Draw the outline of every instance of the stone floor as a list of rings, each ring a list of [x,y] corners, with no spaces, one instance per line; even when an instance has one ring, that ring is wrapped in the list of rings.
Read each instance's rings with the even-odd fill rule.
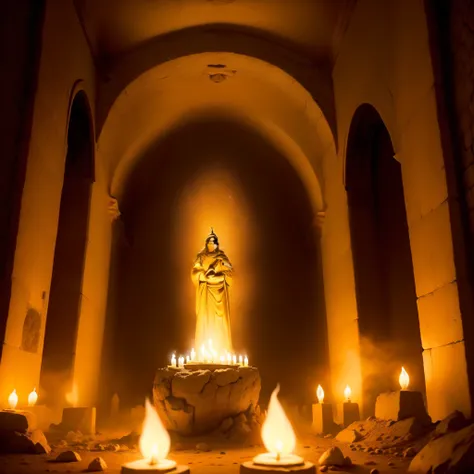
[[[122,464],[139,459],[140,455],[137,451],[121,452],[92,452],[84,450],[78,451],[83,461],[74,463],[55,463],[54,460],[59,452],[72,448],[57,449],[49,455],[8,455],[0,456],[0,474],[60,473],[73,473],[86,472],[89,463],[96,457],[101,456],[108,465],[107,473],[119,473]],[[318,459],[324,451],[333,446],[339,446],[345,455],[350,457],[355,465],[348,468],[337,468],[340,473],[368,473],[375,468],[382,474],[387,473],[397,474],[406,472],[410,459],[371,454],[358,451],[352,451],[348,445],[340,443],[332,439],[320,438],[310,434],[299,432],[298,436],[299,442],[296,452],[307,460],[317,464]],[[172,451],[168,457],[180,464],[188,464],[193,474],[238,474],[240,463],[251,460],[255,455],[263,451],[262,447],[244,447],[240,448],[208,439],[208,445],[213,449],[209,452],[199,452],[195,450],[188,450]],[[332,467],[329,472],[333,471]]]

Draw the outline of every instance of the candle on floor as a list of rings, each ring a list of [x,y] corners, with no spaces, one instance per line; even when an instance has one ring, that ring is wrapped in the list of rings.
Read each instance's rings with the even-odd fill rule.
[[[155,473],[161,473],[170,472],[182,474],[190,472],[188,466],[177,466],[176,462],[167,458],[170,448],[170,437],[155,409],[147,398],[145,401],[145,418],[139,442],[139,447],[143,458],[123,465],[121,469],[122,474]]]
[[[241,465],[240,470],[240,474],[253,474],[283,470],[286,472],[294,470],[302,474],[316,474],[315,466],[311,463],[307,462],[301,457],[293,454],[296,444],[296,439],[294,431],[277,397],[279,390],[279,384],[273,392],[271,396],[266,417],[262,427],[262,439],[267,452],[258,455],[254,457],[252,462],[246,462]]]
[[[345,427],[356,421],[360,421],[360,415],[358,403],[353,402],[351,401],[352,393],[351,387],[347,384],[344,390],[344,394],[345,402],[337,404],[337,422]]]
[[[247,367],[248,367],[249,363],[248,358],[246,355],[244,358],[244,366]]]
[[[324,402],[325,393],[321,385],[318,385],[316,392],[318,403],[312,405],[312,429],[315,433],[320,434],[329,434],[334,430],[335,426],[333,419],[333,414],[332,405]]]

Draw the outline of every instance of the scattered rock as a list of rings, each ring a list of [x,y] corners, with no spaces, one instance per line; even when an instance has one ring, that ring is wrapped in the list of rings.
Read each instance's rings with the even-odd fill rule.
[[[35,454],[49,454],[51,451],[51,447],[50,447],[44,434],[41,430],[34,430],[29,436],[31,440],[34,444]]]
[[[106,462],[100,457],[98,457],[91,461],[88,467],[88,471],[95,472],[101,471],[105,471],[107,468],[107,466]]]
[[[77,452],[73,451],[65,451],[61,453],[56,457],[56,462],[62,462],[66,463],[71,462],[77,462],[81,461],[81,457]]]
[[[456,411],[452,413],[437,424],[435,431],[435,435],[439,436],[451,432],[460,430],[466,427],[468,423],[463,413]]]
[[[408,470],[410,472],[431,472],[435,473],[440,472],[474,472],[474,423],[461,430],[446,434],[439,438],[431,440],[413,459]]]
[[[352,466],[353,463],[352,462],[351,458],[348,456],[346,456],[344,461],[344,465],[348,466]]]
[[[379,474],[379,470],[375,468],[373,469],[371,469],[370,474]]]
[[[362,439],[363,437],[361,433],[354,429],[348,429],[348,428],[343,430],[337,434],[336,439],[341,442],[349,443],[353,443],[358,441]]]
[[[388,466],[392,467],[396,465],[393,461],[389,461],[388,464]]]
[[[371,466],[369,465],[374,465],[378,464],[374,461],[373,460],[369,460],[369,461],[364,462],[364,465]]]
[[[321,472],[327,472],[328,470],[328,466],[326,465],[324,465],[320,467],[319,470]]]
[[[207,452],[211,451],[211,449],[209,445],[207,443],[201,442],[196,445],[196,448],[198,451]]]
[[[329,466],[334,465],[339,466],[343,466],[345,463],[345,459],[344,455],[341,450],[337,447],[332,447],[323,453],[319,459],[319,465],[322,466],[326,465]]]
[[[333,436],[332,434],[328,434],[324,436],[325,439],[329,439],[334,437]]]

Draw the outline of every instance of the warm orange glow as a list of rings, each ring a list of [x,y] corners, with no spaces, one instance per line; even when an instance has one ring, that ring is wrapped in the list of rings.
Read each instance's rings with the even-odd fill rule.
[[[170,437],[155,409],[151,404],[147,398],[145,401],[145,410],[146,408],[145,418],[139,442],[140,451],[145,459],[149,461],[150,464],[157,464],[161,461],[165,460],[170,450]]]
[[[409,384],[409,376],[403,366],[399,377],[399,382],[402,390],[406,390],[408,388]]]
[[[36,391],[36,388],[34,388],[32,392],[29,394],[28,399],[28,406],[33,406],[37,403],[38,397],[38,395]]]
[[[270,398],[267,415],[262,427],[262,440],[268,452],[275,455],[278,458],[283,455],[288,455],[292,453],[296,444],[296,440],[294,432],[290,422],[287,417],[277,397],[280,388],[278,384]]]
[[[10,408],[13,410],[15,409],[18,403],[18,396],[16,392],[16,389],[14,389],[11,393],[8,398],[8,403]]]
[[[316,392],[319,403],[323,403],[324,402],[324,398],[325,394],[323,389],[321,385],[318,385],[317,390]]]
[[[67,393],[66,396],[66,400],[71,406],[76,407],[78,404],[78,397],[79,399],[77,386],[74,382],[71,392]]]
[[[346,385],[346,388],[344,390],[344,396],[347,402],[349,402],[351,398],[352,393],[351,389],[349,385]]]

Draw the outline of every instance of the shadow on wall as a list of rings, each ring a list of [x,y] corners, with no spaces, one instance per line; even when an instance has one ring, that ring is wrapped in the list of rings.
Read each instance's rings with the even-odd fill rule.
[[[313,399],[316,385],[324,382],[327,359],[325,313],[318,243],[312,227],[313,213],[301,182],[287,161],[258,136],[235,124],[218,120],[185,125],[159,142],[143,156],[131,177],[121,206],[125,225],[123,239],[129,245],[120,245],[114,256],[115,272],[109,300],[109,309],[113,308],[113,337],[107,349],[112,354],[105,375],[109,379],[107,400],[117,391],[124,405],[132,406],[141,403],[151,388],[155,370],[166,365],[173,350],[178,354],[190,349],[194,337],[195,319],[195,292],[189,276],[193,259],[202,246],[210,225],[217,220],[215,229],[236,270],[231,296],[231,311],[233,338],[237,350],[247,351],[252,365],[259,367],[263,379],[262,400],[266,400],[278,382],[282,383],[282,396],[308,402]]]

